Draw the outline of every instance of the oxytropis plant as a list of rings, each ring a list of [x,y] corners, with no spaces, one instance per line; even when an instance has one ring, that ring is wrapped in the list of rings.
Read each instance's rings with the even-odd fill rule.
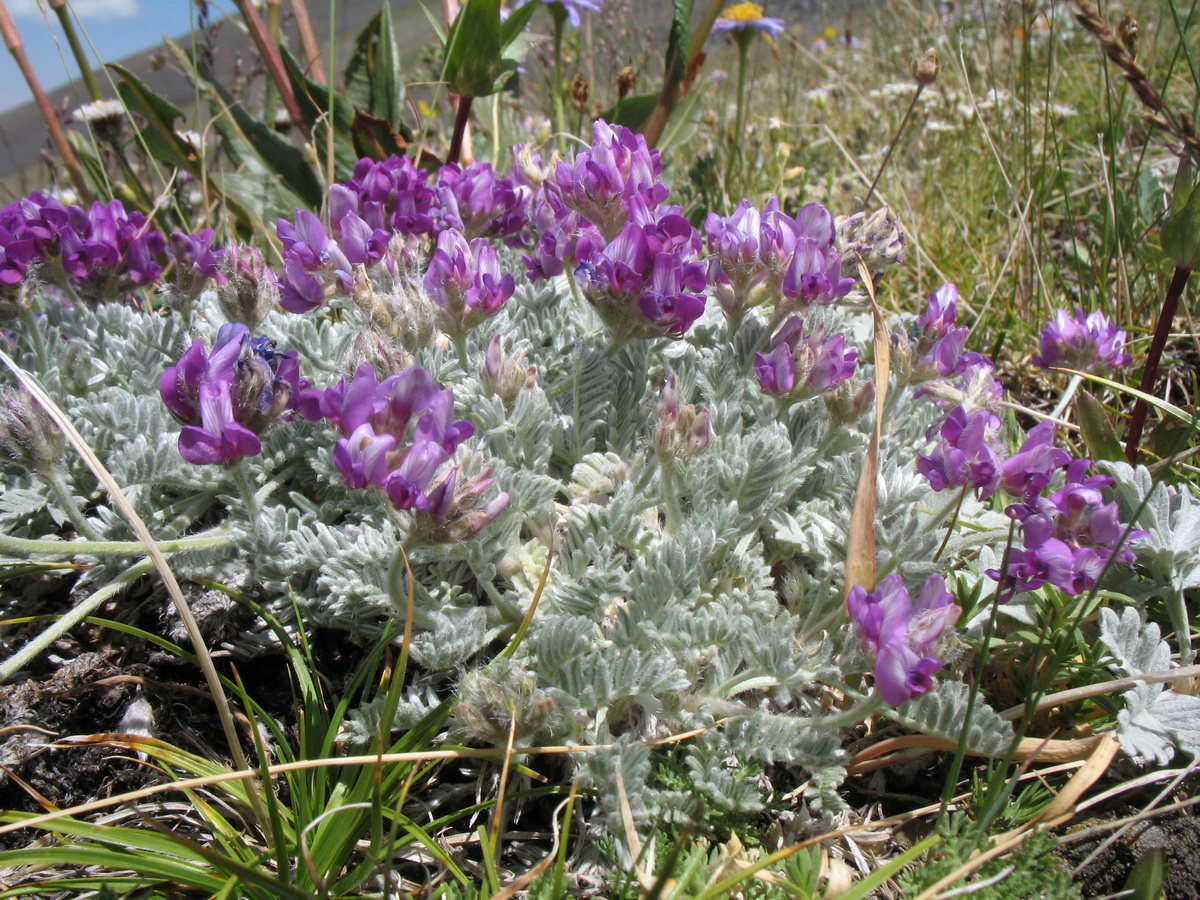
[[[631,131],[598,121],[589,147],[569,159],[545,160],[532,148],[517,148],[510,176],[480,162],[427,173],[405,158],[359,161],[349,182],[330,187],[325,219],[306,209],[276,223],[282,263],[273,271],[253,246],[214,244],[213,234],[156,236],[112,204],[88,212],[37,196],[0,210],[3,299],[27,324],[14,340],[19,363],[38,373],[162,540],[177,540],[176,568],[251,593],[283,623],[338,629],[365,642],[406,611],[389,573],[401,548],[413,570],[413,670],[391,727],[402,729],[455,693],[459,738],[495,744],[506,736],[603,746],[577,758],[584,779],[614,831],[691,813],[658,763],[687,772],[703,802],[726,810],[761,811],[772,788],[752,774],[775,762],[806,769],[813,810],[835,809],[847,759],[841,732],[873,712],[955,741],[970,701],[951,636],[961,628],[959,587],[991,573],[999,603],[1048,585],[1070,594],[1094,588],[1106,567],[1133,562],[1138,539],[1102,494],[1110,481],[1055,446],[1052,424],[1037,425],[1024,440],[1005,438],[1003,392],[989,360],[967,349],[953,285],[935,291],[908,336],[896,336],[874,526],[878,583],[845,585],[846,534],[874,407],[871,305],[856,272],[877,280],[903,256],[903,233],[887,210],[838,219],[815,202],[788,213],[776,199],[707,215],[702,235],[671,202],[660,156]],[[45,425],[22,395],[11,395],[0,438],[8,460],[0,524],[12,538],[33,539],[57,519],[74,555],[125,533],[80,463],[46,459]],[[1012,727],[978,699],[967,743],[983,753],[1002,752]],[[270,640],[251,623],[231,632],[230,653],[254,653]],[[162,287],[174,312],[147,312],[154,282],[172,261],[176,280]],[[953,516],[976,530],[942,554],[938,527]],[[379,709],[361,709],[348,742],[373,735]],[[96,566],[80,578],[78,590],[98,592],[110,574]],[[697,728],[699,736],[661,752],[652,743]]]

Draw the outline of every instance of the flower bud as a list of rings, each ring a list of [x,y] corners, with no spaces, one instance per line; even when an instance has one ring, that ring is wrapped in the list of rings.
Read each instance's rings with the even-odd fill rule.
[[[536,387],[536,369],[523,366],[520,354],[509,356],[504,353],[501,335],[496,333],[490,340],[485,355],[484,365],[481,378],[484,389],[490,395],[499,397],[506,410],[511,411],[519,391]]]
[[[33,474],[44,476],[59,463],[64,449],[62,434],[50,416],[32,394],[23,385],[17,388],[0,387],[0,454]]]
[[[276,282],[258,250],[246,244],[229,243],[218,270],[225,280],[223,284],[218,281],[217,295],[222,311],[229,322],[245,324],[252,332],[259,326],[279,300],[279,292]]]
[[[852,272],[856,271],[857,262],[860,258],[871,273],[876,273],[904,262],[905,235],[898,219],[889,207],[884,206],[869,215],[864,212],[838,218],[836,223],[837,241],[844,267]]]
[[[698,410],[691,404],[680,408],[676,376],[672,374],[662,389],[655,413],[658,425],[655,437],[655,450],[660,460],[665,463],[692,457],[704,451],[712,440],[711,418],[706,408]]]

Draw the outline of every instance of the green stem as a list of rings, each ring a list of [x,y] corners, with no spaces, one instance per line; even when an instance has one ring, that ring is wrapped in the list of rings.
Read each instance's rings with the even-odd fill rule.
[[[735,151],[731,159],[732,169],[736,172],[740,170],[744,155],[742,141],[744,136],[745,116],[745,94],[749,45],[753,33],[748,29],[736,33],[736,39],[739,56],[735,126],[733,137]]]
[[[260,509],[254,488],[250,480],[246,465],[246,460],[242,459],[230,468],[232,474],[244,504],[254,535],[258,537],[258,522]]]
[[[100,534],[91,526],[68,486],[62,470],[55,465],[50,467],[48,471],[43,474],[43,478],[49,487],[54,498],[62,508],[79,534],[92,541],[100,541]]]
[[[1179,647],[1180,659],[1180,665],[1189,666],[1195,661],[1195,654],[1191,643],[1190,626],[1190,619],[1185,598],[1182,591],[1172,590],[1166,605],[1171,624],[1176,633],[1176,640]]]
[[[990,643],[995,627],[1002,594],[1005,588],[1005,580],[1009,567],[1016,524],[1015,520],[1010,523],[1009,533],[999,570],[1001,574],[988,618],[984,627],[978,659],[977,677],[971,683],[967,706],[954,756],[944,784],[940,804],[939,821],[945,822],[949,812],[950,802],[954,795],[956,784],[965,759],[970,726],[990,648]]]
[[[555,116],[555,128],[558,135],[557,140],[559,147],[559,152],[565,154],[566,150],[564,135],[566,131],[565,108],[563,99],[562,76],[562,48],[566,16],[564,9],[561,16],[554,11],[555,28],[553,42],[554,66],[552,90]],[[552,6],[553,11],[558,7]]]
[[[660,496],[663,510],[666,516],[666,534],[676,534],[683,524],[683,517],[679,499],[679,482],[672,462],[660,460],[660,467],[661,489]]]
[[[453,342],[460,366],[465,374],[470,375],[470,370],[468,362],[467,334],[460,334],[453,337]]]
[[[841,712],[827,716],[815,717],[813,721],[822,729],[829,729],[847,726],[860,723],[878,709],[885,705],[883,699],[877,690],[870,695]]]
[[[75,27],[74,22],[65,0],[52,0],[51,5],[57,16],[73,55],[79,67],[82,78],[89,94],[94,102],[102,100],[104,96],[92,70],[91,64],[82,45]]]
[[[80,556],[96,556],[128,557],[144,555],[146,548],[141,541],[75,541],[69,542],[23,539],[0,533],[0,551],[26,556],[46,556],[65,559]],[[228,546],[230,542],[226,529],[222,527],[206,533],[174,540],[156,542],[159,549],[165,554],[212,549]]]
[[[32,309],[23,303],[19,307],[20,311],[19,318],[24,326],[25,332],[38,364],[38,371],[45,373],[49,368],[48,356],[44,337]]]
[[[968,490],[968,485],[964,484],[961,491],[953,513],[947,525],[946,534],[944,539],[934,556],[934,561],[937,561],[945,550],[952,534]]]

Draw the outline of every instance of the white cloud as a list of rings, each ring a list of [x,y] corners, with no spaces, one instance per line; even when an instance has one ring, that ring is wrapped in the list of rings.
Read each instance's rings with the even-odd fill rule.
[[[137,0],[71,0],[70,6],[79,18],[104,20],[128,18],[138,15],[141,11]],[[15,17],[33,17],[42,18],[43,14],[37,0],[10,0],[7,4],[10,13]]]

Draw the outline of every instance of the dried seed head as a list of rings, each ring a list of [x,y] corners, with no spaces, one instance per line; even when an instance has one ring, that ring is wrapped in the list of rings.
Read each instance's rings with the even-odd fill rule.
[[[621,99],[625,98],[635,87],[637,80],[637,75],[631,63],[621,69],[617,74],[617,85],[618,97]]]
[[[930,47],[915,60],[912,67],[912,74],[919,85],[928,85],[937,79],[939,71],[939,61],[936,48]]]
[[[1131,58],[1136,58],[1138,48],[1139,26],[1130,11],[1126,10],[1117,28],[1117,37]]]
[[[588,80],[581,72],[577,72],[574,77],[571,84],[571,95],[572,101],[577,110],[581,112],[585,110],[590,94],[590,84]]]

